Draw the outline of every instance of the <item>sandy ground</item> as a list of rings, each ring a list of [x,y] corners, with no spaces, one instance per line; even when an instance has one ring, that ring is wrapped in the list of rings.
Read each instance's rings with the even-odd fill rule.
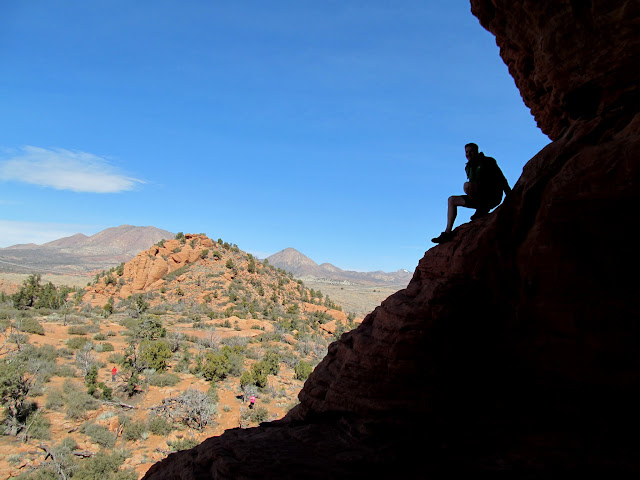
[[[336,285],[324,283],[318,283],[306,281],[305,286],[321,291],[325,296],[329,296],[330,299],[341,306],[345,312],[351,312],[360,317],[364,317],[378,306],[389,296],[401,289],[406,287],[402,285],[386,286],[354,285]]]
[[[75,287],[84,287],[92,280],[93,276],[79,275],[41,274],[41,284],[50,282],[57,286],[64,285]],[[19,285],[31,274],[24,274],[0,272],[0,282],[4,282]]]
[[[82,450],[97,452],[101,447],[79,431],[83,423],[94,421],[114,431],[118,431],[117,415],[124,413],[136,421],[146,420],[151,412],[150,408],[161,403],[163,399],[180,394],[190,388],[205,392],[209,390],[210,383],[187,373],[179,373],[180,381],[177,385],[169,387],[148,386],[146,391],[129,398],[120,396],[121,401],[136,408],[130,409],[111,404],[103,404],[99,409],[87,412],[86,418],[82,420],[67,419],[63,408],[56,412],[44,408],[48,394],[52,391],[60,389],[67,378],[53,377],[45,386],[44,395],[34,398],[51,423],[51,440],[31,440],[27,443],[20,443],[16,438],[0,435],[0,478],[9,478],[17,475],[29,467],[39,465],[45,458],[44,451],[39,448],[40,444],[51,446],[70,435]],[[171,450],[167,441],[191,437],[200,442],[209,437],[220,435],[227,429],[241,426],[241,410],[248,408],[240,395],[239,379],[235,376],[218,383],[218,412],[210,425],[200,432],[183,426],[166,437],[149,434],[147,439],[130,442],[119,436],[115,448],[125,448],[133,454],[125,461],[125,466],[134,468],[141,478],[151,465],[165,457]],[[269,383],[275,395],[258,395],[256,406],[265,406],[269,413],[269,420],[281,418],[295,402],[303,382],[293,379],[293,370],[281,368],[278,376],[269,376]],[[65,341],[69,338],[68,327],[58,323],[46,322],[41,320],[46,335],[30,335],[30,343],[39,346],[47,344],[59,348],[65,347]],[[116,333],[105,340],[114,346],[116,352],[122,352],[126,346],[126,339],[122,334],[124,328],[117,323],[106,320],[100,324],[100,333]],[[106,365],[99,370],[99,380],[112,387],[123,386],[126,380],[118,374],[116,382],[112,382],[110,370],[114,365],[106,360],[112,352],[94,352],[99,360]],[[218,327],[214,335],[220,339],[231,336],[253,336],[262,332],[251,328],[251,321],[239,321],[241,330]],[[191,335],[204,336],[209,332],[190,329],[177,322],[175,328]],[[86,389],[82,377],[70,378],[80,391]],[[59,357],[58,363],[74,364],[74,359],[63,359]],[[16,464],[16,453],[20,459]],[[169,332],[174,326],[168,326]]]

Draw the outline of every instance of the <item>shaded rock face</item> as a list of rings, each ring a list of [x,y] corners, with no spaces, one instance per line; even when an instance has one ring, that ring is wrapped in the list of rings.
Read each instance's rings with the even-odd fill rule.
[[[629,61],[640,53],[640,37],[628,33],[638,21],[637,1],[534,1],[472,0],[473,11],[492,32],[528,106],[554,141],[528,162],[509,199],[489,217],[457,228],[454,240],[426,251],[408,287],[389,297],[354,330],[333,343],[300,392],[300,403],[284,419],[247,430],[233,429],[189,451],[174,454],[151,468],[145,478],[405,478],[415,470],[420,478],[466,473],[491,478],[542,478],[570,474],[594,474],[615,478],[636,478],[640,472],[638,407],[640,400],[640,301],[636,280],[637,242],[631,231],[640,197],[640,122],[637,71],[631,71]],[[583,113],[568,108],[576,91],[582,92]]]
[[[529,106],[541,129],[554,140],[576,120],[598,116],[619,117],[622,111],[635,112],[640,104],[638,56],[640,3],[632,0],[561,0],[556,2],[528,0],[516,2],[501,0],[472,0],[472,10],[484,27],[495,34],[501,55],[516,83],[525,102]]]

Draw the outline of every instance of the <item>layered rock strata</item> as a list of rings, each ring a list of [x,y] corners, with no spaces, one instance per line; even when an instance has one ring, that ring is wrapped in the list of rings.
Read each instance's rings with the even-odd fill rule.
[[[609,478],[635,478],[640,473],[638,404],[640,399],[640,296],[633,275],[637,261],[636,239],[632,231],[640,194],[640,150],[638,1],[554,0],[538,1],[472,0],[472,11],[496,37],[501,54],[540,126],[554,141],[528,162],[509,199],[487,218],[458,227],[453,241],[430,249],[421,260],[408,287],[385,300],[356,330],[342,335],[303,386],[299,404],[284,419],[247,430],[233,429],[191,450],[174,454],[149,469],[146,479],[247,478],[359,478],[440,478],[462,473],[491,478],[555,478],[559,475],[594,474]]]

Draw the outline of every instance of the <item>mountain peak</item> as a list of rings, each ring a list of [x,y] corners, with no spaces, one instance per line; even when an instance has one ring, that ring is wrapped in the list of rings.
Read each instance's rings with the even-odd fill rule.
[[[62,238],[43,244],[42,247],[53,248],[67,248],[79,245],[86,241],[89,237],[81,233],[77,233],[77,234],[67,237]]]
[[[266,258],[270,263],[277,267],[295,274],[297,274],[309,268],[314,268],[318,266],[314,261],[294,248],[289,247]]]
[[[356,284],[371,284],[406,285],[411,278],[411,274],[406,271],[400,271],[393,273],[387,273],[379,271],[373,272],[363,272],[345,271],[329,263],[324,263],[320,265],[294,248],[290,247],[266,258],[270,264],[287,271],[299,278],[303,277],[306,281],[313,278],[320,281],[341,282],[345,281]]]
[[[150,226],[140,227],[129,225],[108,228],[90,236],[81,233],[51,241],[42,245],[28,244],[16,245],[2,249],[4,259],[14,264],[13,268],[4,263],[3,271],[20,271],[29,270],[31,265],[38,265],[38,269],[48,269],[59,272],[63,270],[73,272],[94,270],[112,266],[131,259],[141,251],[145,250],[160,240],[175,238],[173,233]]]

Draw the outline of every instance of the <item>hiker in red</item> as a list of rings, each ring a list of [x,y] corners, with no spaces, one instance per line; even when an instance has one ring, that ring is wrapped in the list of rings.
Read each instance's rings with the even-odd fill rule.
[[[117,370],[115,366],[114,366],[111,372],[112,374],[112,382],[115,382],[116,378],[116,376]]]
[[[250,399],[250,403],[249,408],[252,409],[253,409],[255,403],[256,397],[255,399],[255,395],[251,395]]]

